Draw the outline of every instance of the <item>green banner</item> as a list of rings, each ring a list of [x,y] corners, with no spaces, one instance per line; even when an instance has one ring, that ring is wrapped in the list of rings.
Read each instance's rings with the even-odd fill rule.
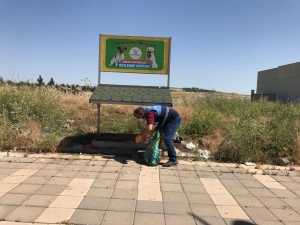
[[[126,72],[154,73],[167,73],[168,69],[168,60],[169,38],[148,38],[144,37],[112,36],[102,36],[101,45],[101,71]]]

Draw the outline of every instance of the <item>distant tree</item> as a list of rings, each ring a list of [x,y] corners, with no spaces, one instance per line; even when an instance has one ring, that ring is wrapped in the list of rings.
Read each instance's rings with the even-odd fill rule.
[[[51,77],[50,81],[46,84],[50,86],[52,85],[55,85],[55,83],[52,77]]]
[[[38,84],[36,85],[41,86],[45,85],[44,81],[43,83],[43,78],[41,76],[40,74],[39,77],[37,80]]]
[[[4,80],[0,75],[0,85],[3,84],[4,84]]]

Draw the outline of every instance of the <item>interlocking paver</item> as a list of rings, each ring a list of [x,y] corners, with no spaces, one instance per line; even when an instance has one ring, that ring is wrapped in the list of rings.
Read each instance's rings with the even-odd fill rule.
[[[226,187],[227,191],[232,195],[234,196],[241,195],[250,195],[252,196],[251,192],[246,188],[235,187],[233,186],[230,186]]]
[[[79,171],[83,169],[84,167],[84,165],[67,165],[61,170],[64,171]]]
[[[262,204],[264,204],[267,208],[271,209],[269,208],[284,208],[289,207],[285,202],[278,198],[272,198],[258,197],[258,198]]]
[[[110,188],[114,188],[116,183],[116,180],[108,180],[96,179],[92,185],[91,187],[97,187]]]
[[[82,171],[78,173],[76,177],[77,178],[93,179],[95,179],[99,174],[99,172],[90,172]]]
[[[78,208],[83,209],[103,210],[106,210],[109,202],[110,200],[109,198],[91,197],[84,197],[79,206],[78,207]]]
[[[62,170],[55,174],[55,177],[62,177],[71,178],[75,178],[79,172],[80,171],[72,171],[66,170]]]
[[[240,206],[247,207],[265,207],[256,197],[252,196],[234,196],[235,200],[239,203]]]
[[[53,177],[47,181],[46,184],[49,185],[63,185],[65,186],[69,184],[72,180],[72,178],[57,177]]]
[[[134,216],[134,212],[120,212],[110,211],[106,211],[106,212],[102,221],[101,225],[116,225],[116,224],[120,225],[124,225],[133,224]]]
[[[221,217],[215,205],[213,205],[197,204],[191,203],[190,206],[193,213],[195,215],[199,217]]]
[[[261,225],[285,225],[279,220],[273,220],[269,221],[261,220],[252,220],[256,223],[254,224]]]
[[[43,169],[48,170],[61,170],[67,165],[53,164],[49,164],[45,166],[44,165]]]
[[[134,225],[142,225],[140,224],[147,225],[154,225],[152,224],[159,225],[165,225],[165,219],[163,214],[144,213],[140,212],[136,212],[135,214]]]
[[[216,224],[220,225],[231,224],[295,225],[300,223],[300,178],[297,170],[291,171],[287,168],[262,165],[259,170],[249,166],[223,163],[205,162],[180,161],[178,166],[167,168],[161,166],[149,167],[143,164],[140,159],[132,159],[124,157],[107,157],[88,155],[47,154],[33,154],[26,158],[21,154],[8,157],[4,154],[0,154],[0,218],[7,221],[0,221],[0,225],[41,224],[68,222],[78,224],[158,224]],[[14,223],[20,220],[24,223]]]
[[[201,185],[201,180],[200,182],[199,178],[191,177],[180,177],[180,180],[182,184],[192,184]]]
[[[139,190],[131,189],[114,189],[113,194],[111,198],[122,199],[130,199],[135,200],[137,199],[138,191]]]
[[[22,204],[22,205],[27,206],[34,206],[47,207],[55,200],[57,196],[53,195],[38,195],[34,194],[36,195],[32,195],[25,200]]]
[[[212,200],[212,199],[209,194],[205,194],[201,193],[202,194],[196,193],[186,193],[187,199],[188,197],[188,201],[189,203],[204,204],[212,204],[213,206],[214,202]]]
[[[138,181],[129,181],[118,180],[116,183],[115,188],[128,189],[137,189],[140,184]],[[148,187],[150,186],[148,185],[147,185]]]
[[[161,175],[160,178],[160,182],[163,183],[175,183],[179,184],[181,181],[178,176],[167,176]]]
[[[81,171],[86,172],[101,172],[103,168],[103,166],[84,166]]]
[[[165,202],[164,200],[164,210],[165,214],[178,214],[187,215],[191,214],[191,209],[189,205],[190,204],[185,203],[169,202]]]
[[[182,184],[183,190],[187,193],[207,193],[207,192],[203,185],[201,184],[202,185],[188,184]]]
[[[40,195],[60,195],[65,188],[66,188],[66,186],[58,185],[45,185],[41,187],[35,194]]]
[[[114,189],[112,188],[90,188],[87,194],[86,195],[86,196],[91,197],[96,197],[111,198],[114,191]]]
[[[284,190],[280,189],[270,189],[272,192],[273,193],[278,197],[281,198],[298,198],[298,196],[291,191],[287,189]]]
[[[247,188],[253,195],[259,197],[257,196],[264,197],[276,197],[271,191],[266,188]]]
[[[120,177],[119,175],[118,180],[127,180],[131,181],[129,180],[138,181],[139,179],[139,174],[127,173],[123,174],[120,174]]]
[[[31,176],[22,182],[22,184],[34,184],[38,185],[38,184],[42,185],[46,183],[51,179],[53,178],[49,177],[44,177],[34,176],[35,175]]]
[[[76,196],[80,197],[81,196],[85,196],[88,192],[90,188],[89,186],[69,186],[67,187],[62,191],[60,195],[71,196]]]
[[[300,199],[298,198],[282,198],[282,200],[290,206],[290,207],[295,208],[300,208]]]
[[[28,176],[26,175],[18,176],[10,175],[8,176],[7,176],[1,180],[0,179],[0,184],[18,184],[22,182],[28,178]]]
[[[137,200],[127,199],[111,199],[107,208],[107,210],[112,211],[129,211],[131,212],[135,211],[136,201]]]
[[[48,206],[51,208],[65,208],[76,209],[82,200],[84,198],[80,196],[59,196]]]
[[[139,189],[138,192],[138,200],[142,200],[155,201],[162,201],[162,194],[160,190],[143,189]]]
[[[226,194],[227,195],[215,195],[211,194],[210,197],[211,197],[213,201],[216,206],[238,206],[238,204],[234,198],[230,195]]]
[[[160,184],[161,190],[161,191],[165,191],[165,192],[169,191],[174,192],[183,192],[182,186],[181,184],[171,183],[162,183]],[[159,186],[159,183],[158,184]]]
[[[6,168],[20,169],[25,167],[27,164],[25,163],[8,163],[6,166]]]
[[[164,203],[165,202],[171,202],[184,203],[188,203],[188,200],[186,194],[183,192],[177,192],[163,191],[162,194]]]
[[[300,190],[300,184],[296,182],[280,182],[282,185],[291,190]]]
[[[29,197],[31,195],[23,194],[14,194],[6,193],[8,194],[4,194],[1,198],[0,196],[0,204],[3,205],[21,205],[23,201]]]
[[[263,188],[264,186],[263,184],[256,180],[240,180],[240,181],[246,188],[255,187],[259,188]]]
[[[138,200],[136,204],[136,210],[137,212],[152,213],[160,213],[160,214],[164,213],[163,204],[162,202],[156,201]]]
[[[249,219],[248,215],[243,211],[243,209],[238,206],[216,206],[220,214],[223,218],[227,218],[244,219]]]
[[[181,224],[190,225],[194,225],[196,224],[194,219],[192,215],[166,215],[165,218],[166,225],[183,225]]]
[[[238,180],[236,179],[237,180],[227,179],[223,179],[219,180],[221,181],[223,185],[227,188],[228,187],[233,187],[244,188],[243,184]]]
[[[71,224],[84,224],[95,225],[99,225],[104,217],[105,211],[93,210],[76,209],[76,210],[69,221],[70,221]]]
[[[43,169],[39,170],[39,171],[35,173],[35,176],[42,177],[51,177],[55,175],[59,172],[59,170],[51,169]]]
[[[28,184],[19,184],[19,185],[10,191],[10,193],[28,194],[33,194],[39,189],[43,186],[42,185]]]
[[[228,218],[224,218],[224,220],[226,224],[227,225],[254,225],[254,224],[253,220],[247,219],[236,219]]]
[[[108,173],[120,173],[122,169],[121,167],[115,167],[117,166],[112,167],[111,165],[111,167],[105,166],[102,170],[101,172]]]
[[[248,214],[251,219],[256,220],[254,219],[261,220],[265,220],[267,221],[272,220],[277,220],[276,216],[270,210],[266,208],[248,207],[243,207],[244,211]]]
[[[20,184],[12,184],[0,183],[0,193],[3,193],[4,194],[12,190]]]
[[[0,205],[0,221],[3,220],[4,220],[4,219],[10,212],[14,210],[17,206],[16,206]]]
[[[198,177],[203,178],[213,178],[217,179],[218,178],[216,174],[215,173],[211,171],[207,172],[197,171]]]
[[[27,207],[21,206],[20,206],[15,209],[9,214],[5,217],[5,220],[10,221],[16,221],[28,223],[29,222],[34,222],[38,217],[45,209],[46,208],[38,207],[31,207],[25,206]]]
[[[274,215],[277,215],[275,216],[281,219],[279,220],[286,221],[290,221],[299,222],[300,220],[300,215],[292,209],[286,208],[280,209],[276,209],[273,208],[269,209]]]
[[[35,221],[35,222],[40,223],[60,223],[64,221],[68,221],[74,213],[75,209],[56,208],[47,208]]]
[[[108,180],[117,180],[120,174],[118,173],[108,173],[100,172],[98,176],[97,175],[97,179]]]
[[[11,169],[7,168],[1,168],[0,170],[0,174],[5,175],[10,175],[19,170],[20,169],[13,169],[9,168]]]
[[[237,179],[234,175],[235,174],[229,173],[215,172],[216,177],[222,181],[224,179],[238,180]]]

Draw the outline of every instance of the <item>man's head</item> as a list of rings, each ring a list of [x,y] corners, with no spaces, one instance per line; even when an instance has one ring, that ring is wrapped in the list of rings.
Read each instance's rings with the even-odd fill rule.
[[[145,109],[141,107],[139,107],[135,109],[134,112],[134,116],[138,119],[143,119],[145,116]]]

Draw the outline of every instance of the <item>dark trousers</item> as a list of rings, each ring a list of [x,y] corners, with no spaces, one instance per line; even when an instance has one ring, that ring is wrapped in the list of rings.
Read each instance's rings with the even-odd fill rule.
[[[177,158],[175,149],[173,141],[173,138],[175,134],[181,123],[181,119],[180,115],[177,119],[170,121],[165,125],[163,130],[164,136],[164,142],[167,148],[168,152],[168,156],[170,161],[177,162],[178,159]]]

